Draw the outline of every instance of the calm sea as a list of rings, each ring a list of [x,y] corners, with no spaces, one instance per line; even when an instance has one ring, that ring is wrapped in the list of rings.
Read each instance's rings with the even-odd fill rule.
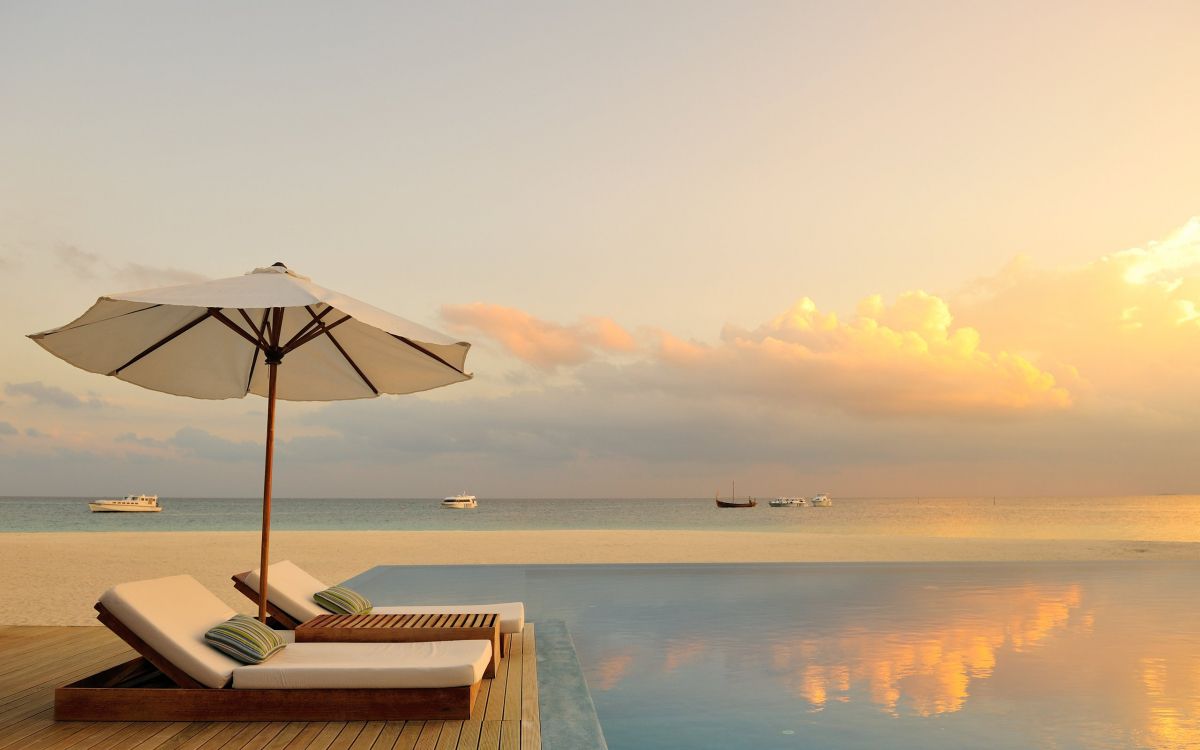
[[[273,505],[273,528],[281,530],[462,530],[555,529],[672,529],[774,531],[839,534],[871,534],[992,538],[1060,538],[1165,541],[1200,541],[1200,495],[1090,498],[834,498],[834,508],[769,508],[764,501],[756,508],[717,510],[711,499],[481,499],[477,510],[440,509],[438,499],[276,499]],[[0,531],[251,530],[259,528],[261,500],[250,498],[161,498],[164,512],[147,514],[90,513],[85,498],[40,498],[0,497]]]

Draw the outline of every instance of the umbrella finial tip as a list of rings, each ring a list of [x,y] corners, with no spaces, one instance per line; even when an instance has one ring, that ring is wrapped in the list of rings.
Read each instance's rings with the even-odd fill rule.
[[[286,264],[282,262],[277,261],[271,265],[274,267],[287,268]]]

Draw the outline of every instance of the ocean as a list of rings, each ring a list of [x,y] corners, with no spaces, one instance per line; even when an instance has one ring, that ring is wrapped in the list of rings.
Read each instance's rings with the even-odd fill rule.
[[[1117,497],[963,498],[835,498],[832,508],[769,508],[764,500],[754,509],[716,509],[711,499],[481,499],[477,510],[443,510],[436,499],[275,498],[271,526],[277,530],[484,530],[549,529],[655,529],[769,531],[805,534],[855,534],[1004,539],[1109,539],[1186,542],[1200,541],[1200,496],[1191,495]],[[90,498],[0,497],[0,530],[21,532],[188,531],[255,530],[261,526],[261,500],[257,498],[160,498],[163,512],[146,514],[90,513],[86,504]]]

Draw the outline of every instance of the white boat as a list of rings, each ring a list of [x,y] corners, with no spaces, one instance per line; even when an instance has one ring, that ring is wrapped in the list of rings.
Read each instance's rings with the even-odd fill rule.
[[[803,507],[807,505],[806,499],[802,497],[778,497],[769,501],[769,507]]]
[[[478,504],[475,496],[461,493],[457,495],[445,497],[440,506],[444,508],[463,509],[471,509],[476,508]]]
[[[163,509],[158,503],[158,495],[129,495],[121,499],[111,499],[99,500],[87,503],[91,512],[159,512]]]
[[[826,494],[819,494],[810,499],[809,504],[813,507],[832,507],[832,499]]]

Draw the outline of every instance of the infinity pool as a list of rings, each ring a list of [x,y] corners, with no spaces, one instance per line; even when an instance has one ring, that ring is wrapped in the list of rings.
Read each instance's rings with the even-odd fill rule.
[[[570,628],[610,749],[698,748],[766,750],[804,748],[1200,748],[1200,564],[1156,563],[664,565],[599,566],[377,567],[348,582],[378,603],[447,602],[473,597],[525,600],[529,619],[562,619]]]

